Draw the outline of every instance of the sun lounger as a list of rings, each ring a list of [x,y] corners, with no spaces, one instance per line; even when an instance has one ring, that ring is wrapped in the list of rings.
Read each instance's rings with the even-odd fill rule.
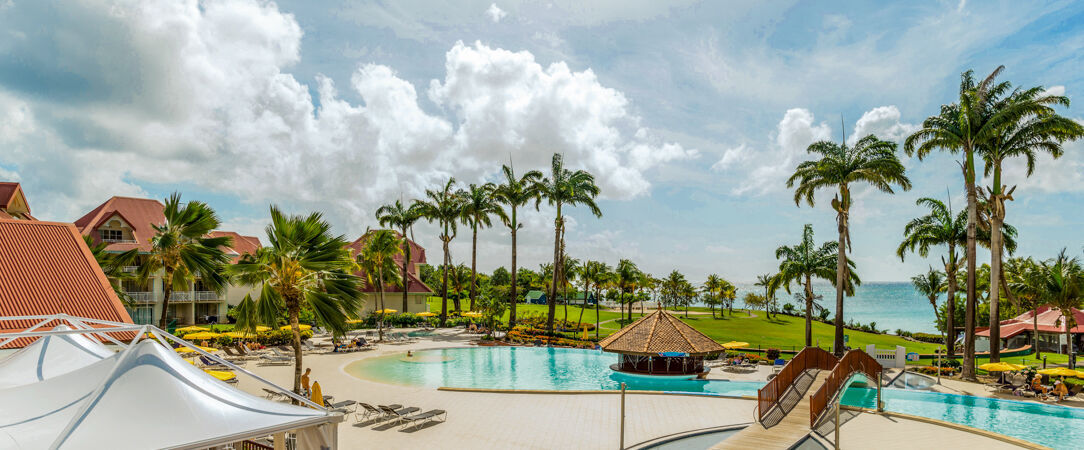
[[[391,408],[390,406],[379,406],[380,410],[384,412],[384,416],[388,418],[394,419],[394,422],[398,422],[403,420],[403,419],[411,414],[420,410],[420,408],[414,407],[410,407],[398,409]]]
[[[383,412],[378,408],[366,403],[358,402],[357,405],[361,406],[362,410],[355,410],[355,421],[359,423],[374,418],[383,416]]]
[[[434,421],[444,422],[446,420],[447,414],[445,410],[434,409],[421,413],[415,414],[401,418],[402,426],[400,430],[404,430],[411,427],[416,428]]]
[[[270,400],[284,399],[288,399],[290,397],[283,393],[265,388],[262,389],[265,393],[264,397]]]
[[[355,412],[356,408],[357,402],[353,400],[343,400],[343,401],[327,404],[326,402],[325,407],[333,411],[343,413],[343,415],[351,414]]]
[[[198,358],[201,365],[201,368],[206,369],[218,370],[229,371],[233,369],[211,358],[201,355]]]

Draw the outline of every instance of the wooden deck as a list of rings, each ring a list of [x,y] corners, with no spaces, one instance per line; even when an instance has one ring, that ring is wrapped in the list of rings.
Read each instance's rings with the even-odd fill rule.
[[[796,383],[795,388],[786,394],[782,402],[784,409],[770,415],[763,423],[755,423],[711,448],[713,449],[774,449],[789,448],[809,434],[810,430],[810,417],[809,394],[818,390],[830,371],[820,371],[814,375],[807,371],[808,380],[800,385]]]

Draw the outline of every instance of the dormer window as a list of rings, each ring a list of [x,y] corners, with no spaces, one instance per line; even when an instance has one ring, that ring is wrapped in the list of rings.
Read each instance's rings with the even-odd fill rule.
[[[106,242],[119,242],[123,240],[123,234],[122,230],[103,229],[99,230],[100,236],[101,241]]]

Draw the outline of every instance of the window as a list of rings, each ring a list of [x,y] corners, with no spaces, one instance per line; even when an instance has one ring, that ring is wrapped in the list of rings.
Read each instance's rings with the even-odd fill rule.
[[[101,229],[103,230],[99,230],[100,236],[101,241],[108,242],[117,242],[123,240],[123,234],[121,230]]]

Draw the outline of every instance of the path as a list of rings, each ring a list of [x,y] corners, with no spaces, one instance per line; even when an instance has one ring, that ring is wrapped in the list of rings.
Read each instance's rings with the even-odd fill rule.
[[[796,386],[785,393],[781,402],[784,408],[789,408],[789,412],[784,412],[777,409],[779,416],[774,412],[768,415],[766,420],[770,426],[766,428],[764,423],[754,423],[733,436],[711,448],[718,449],[789,448],[809,434],[810,430],[810,412],[808,392],[816,392],[827,377],[831,371],[819,371],[815,376],[806,371],[805,382],[796,382]],[[782,413],[786,416],[779,417]]]

